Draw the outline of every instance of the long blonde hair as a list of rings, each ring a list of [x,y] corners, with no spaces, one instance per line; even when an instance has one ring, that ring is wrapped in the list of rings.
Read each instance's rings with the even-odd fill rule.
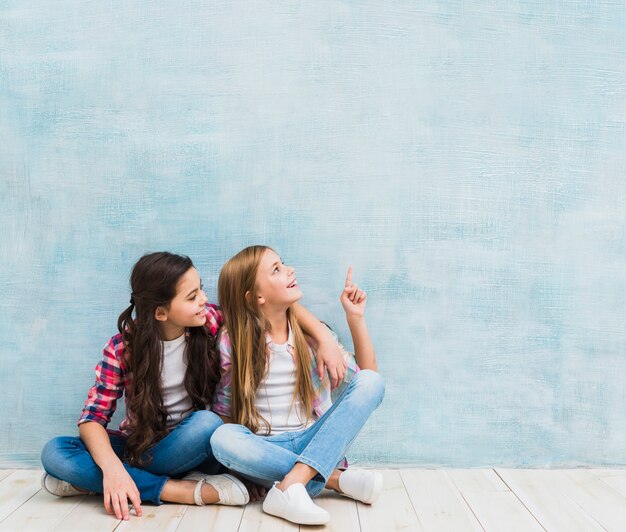
[[[246,297],[246,293],[254,294],[256,290],[256,277],[262,256],[269,247],[257,245],[245,248],[230,259],[222,268],[218,282],[218,297],[225,319],[225,323],[232,345],[232,421],[242,425],[257,433],[262,423],[270,433],[271,428],[268,422],[259,413],[255,405],[256,393],[268,369],[268,354],[266,342],[266,335],[270,328],[258,304],[256,297]],[[294,399],[299,396],[301,412],[309,421],[312,417],[314,396],[311,372],[312,356],[304,334],[298,323],[293,311],[289,307],[287,315],[294,339],[296,371],[296,381]]]

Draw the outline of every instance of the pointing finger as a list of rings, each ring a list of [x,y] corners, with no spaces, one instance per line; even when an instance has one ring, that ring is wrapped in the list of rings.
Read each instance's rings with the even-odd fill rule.
[[[351,265],[348,269],[345,286],[349,288],[352,284],[352,268]]]

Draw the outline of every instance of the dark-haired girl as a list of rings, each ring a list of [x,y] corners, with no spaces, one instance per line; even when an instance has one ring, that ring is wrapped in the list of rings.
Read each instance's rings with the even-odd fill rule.
[[[212,504],[240,505],[248,503],[250,497],[245,485],[231,474],[218,474],[220,467],[211,450],[210,437],[223,421],[209,409],[219,376],[219,357],[215,344],[215,336],[223,320],[220,309],[208,304],[198,273],[189,258],[165,252],[144,255],[135,265],[130,278],[131,290],[130,305],[118,318],[119,333],[110,339],[104,347],[102,360],[96,367],[96,381],[90,390],[79,422],[79,437],[57,437],[46,444],[41,457],[45,472],[41,482],[47,491],[58,496],[80,495],[89,492],[103,493],[105,509],[119,519],[130,519],[129,500],[138,516],[142,515],[141,502],[148,501],[159,504],[163,501],[197,505]],[[327,361],[339,380],[345,371],[338,352],[332,349],[332,339],[323,326],[301,306],[297,311],[308,332],[326,345]],[[106,429],[117,402],[125,394],[126,416],[116,431]]]

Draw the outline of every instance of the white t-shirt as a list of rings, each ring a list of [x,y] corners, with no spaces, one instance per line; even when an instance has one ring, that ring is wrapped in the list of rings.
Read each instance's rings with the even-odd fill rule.
[[[161,382],[163,398],[163,404],[167,414],[167,426],[169,430],[176,425],[191,413],[192,401],[187,392],[184,385],[184,379],[187,367],[185,359],[186,335],[184,334],[179,337],[170,341],[163,341],[163,363],[161,377]]]
[[[306,417],[300,413],[300,401],[297,395],[294,401],[296,378],[296,364],[287,346],[292,340],[290,329],[288,343],[282,344],[268,343],[269,353],[269,368],[256,393],[255,404],[259,414],[270,424],[271,428],[269,435],[273,435],[288,431],[297,431],[306,428]],[[266,434],[267,427],[261,421],[258,433]]]

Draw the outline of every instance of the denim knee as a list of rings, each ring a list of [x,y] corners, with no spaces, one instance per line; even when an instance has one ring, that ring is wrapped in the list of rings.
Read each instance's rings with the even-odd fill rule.
[[[233,424],[224,424],[217,428],[211,437],[210,443],[214,456],[221,462],[226,459],[229,453],[228,451],[240,447],[237,443],[238,437],[243,434],[247,429],[241,425]]]
[[[50,473],[49,467],[54,465],[55,462],[57,462],[59,443],[60,437],[56,437],[46,443],[43,448],[41,452],[41,462],[45,470]]]
[[[75,442],[76,438],[64,436],[54,438],[46,443],[43,448],[41,454],[41,460],[44,470],[53,476],[60,478],[65,475],[68,458],[68,452]]]
[[[189,414],[189,420],[190,424],[198,434],[204,434],[208,440],[210,438],[217,428],[224,424],[223,423],[222,419],[215,413],[209,410],[199,410]]]
[[[365,369],[358,372],[353,378],[354,386],[360,390],[367,398],[375,401],[377,407],[383,400],[385,392],[385,384],[383,378],[378,372],[369,369]]]

